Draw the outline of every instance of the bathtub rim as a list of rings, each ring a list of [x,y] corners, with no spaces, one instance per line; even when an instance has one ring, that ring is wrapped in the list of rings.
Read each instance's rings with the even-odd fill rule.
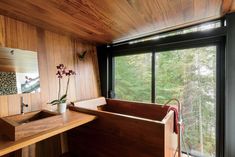
[[[74,111],[87,113],[87,111],[91,114],[96,114],[93,112],[97,112],[106,114],[115,116],[119,116],[127,118],[132,118],[132,119],[144,121],[157,124],[161,124],[165,125],[171,117],[172,116],[174,116],[174,112],[173,111],[169,111],[166,115],[161,121],[145,118],[134,116],[123,114],[113,112],[98,110],[99,109],[94,109],[82,107],[75,106],[69,105],[68,107],[69,109]],[[96,107],[102,106],[104,105],[100,105]],[[97,118],[99,118],[98,116]]]

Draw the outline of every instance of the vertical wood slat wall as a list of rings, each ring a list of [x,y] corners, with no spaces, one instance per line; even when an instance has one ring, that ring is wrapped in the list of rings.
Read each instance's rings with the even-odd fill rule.
[[[98,67],[95,45],[86,44],[66,36],[51,32],[14,19],[3,16],[0,15],[0,46],[29,50],[38,52],[41,92],[33,94],[23,94],[4,96],[0,96],[0,117],[16,114],[20,113],[20,97],[23,96],[25,101],[29,106],[27,111],[32,111],[51,107],[46,103],[57,97],[58,80],[55,75],[56,71],[56,65],[62,63],[68,66],[68,68],[75,69],[76,73],[75,77],[71,77],[69,92],[69,98],[68,102],[71,101],[100,97],[100,91]],[[80,61],[76,54],[84,51],[87,51],[84,61]],[[65,86],[66,80],[62,80]],[[29,156],[27,152],[24,156]]]

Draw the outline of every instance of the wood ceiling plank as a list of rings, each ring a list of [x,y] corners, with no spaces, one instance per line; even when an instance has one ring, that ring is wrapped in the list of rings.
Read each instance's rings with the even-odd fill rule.
[[[9,14],[15,18],[21,19],[22,16],[23,21],[28,22],[31,24],[47,29],[55,29],[52,27],[55,27],[56,32],[66,31],[71,34],[75,34],[80,38],[87,40],[93,41],[94,40],[99,42],[100,40],[98,39],[106,40],[104,35],[97,34],[95,30],[92,32],[88,30],[81,27],[80,21],[76,22],[73,17],[70,16],[63,13],[59,10],[50,6],[50,5],[40,0],[40,4],[38,0],[37,3],[28,2],[26,1],[23,3],[20,1],[9,0],[9,1],[0,2],[0,7],[2,11],[0,11],[0,13],[4,14]],[[7,8],[7,13],[5,12],[4,8]],[[39,7],[42,5],[44,7]],[[45,6],[49,6],[50,7],[45,7]]]
[[[0,0],[0,13],[6,15],[16,18],[45,29],[70,35],[79,39],[99,43],[109,43],[113,41],[118,41],[164,31],[181,27],[217,18],[224,15],[226,13],[235,10],[235,4],[233,0],[145,0],[147,1],[139,0],[58,0],[25,0],[23,1],[7,0],[8,1]]]
[[[90,27],[91,25],[93,30],[94,29],[101,31],[99,32],[107,32],[107,29],[113,29],[109,27],[109,26],[102,23],[100,22],[101,23],[96,22],[101,19],[96,14],[100,15],[98,14],[95,9],[95,5],[92,3],[85,3],[87,4],[82,3],[79,1],[74,0],[69,1],[64,1],[59,3],[56,1],[54,6],[58,8],[62,11],[66,13],[75,18],[75,19],[84,23],[87,23]],[[116,34],[121,30],[116,29],[115,31],[114,28],[112,34]]]

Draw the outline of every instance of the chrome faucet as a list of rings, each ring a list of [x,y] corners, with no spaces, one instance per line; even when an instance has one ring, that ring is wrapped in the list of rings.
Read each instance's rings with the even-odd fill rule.
[[[23,97],[21,97],[21,114],[24,114],[24,107],[28,107],[28,104],[25,104],[23,101]]]

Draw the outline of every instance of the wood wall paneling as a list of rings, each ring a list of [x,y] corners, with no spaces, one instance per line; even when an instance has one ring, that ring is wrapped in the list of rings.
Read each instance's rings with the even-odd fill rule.
[[[7,96],[0,96],[0,117],[3,117],[8,115],[8,100]]]
[[[40,93],[32,94],[15,95],[3,96],[0,97],[1,103],[1,107],[8,105],[8,115],[19,113],[20,100],[20,96],[23,96],[25,101],[29,104],[28,111],[40,109],[40,106],[45,107],[47,102],[52,99],[56,99],[57,95],[58,81],[55,75],[56,71],[55,65],[62,63],[68,66],[68,68],[75,69],[76,73],[75,77],[71,77],[70,83],[69,94],[69,101],[79,100],[93,98],[100,96],[99,83],[99,77],[95,46],[87,44],[83,44],[67,36],[60,35],[52,32],[43,30],[27,24],[4,16],[0,16],[0,23],[4,23],[5,27],[1,27],[1,32],[5,32],[5,38],[2,38],[2,44],[10,47],[36,51],[38,52],[39,66],[40,77],[41,91]],[[76,54],[84,51],[88,51],[83,61],[79,60]],[[6,116],[6,110],[1,110],[0,113]],[[63,80],[64,86],[67,80]],[[65,91],[65,85],[62,90]]]
[[[91,47],[88,45],[83,46],[77,41],[75,41],[75,53],[76,51],[75,61],[76,65],[80,65],[76,67],[77,75],[76,79],[75,77],[76,86],[80,88],[77,89],[79,90],[77,96],[80,99],[78,100],[90,99],[96,96],[96,97],[100,95],[100,89],[98,88],[92,88],[95,87],[100,87],[99,81],[99,77],[98,64],[96,52],[96,48],[95,47]],[[84,60],[81,61],[78,57],[78,54],[83,52],[86,51],[87,51]]]
[[[226,13],[234,11],[234,0],[173,0],[169,1],[165,0],[111,0],[90,0],[83,1],[73,0],[23,0],[25,2],[13,0],[2,0],[0,3],[0,13],[6,15],[22,20],[45,29],[48,29],[55,32],[62,32],[65,34],[71,35],[90,42],[107,43],[128,39],[145,35],[174,29],[218,18],[222,16]]]
[[[0,15],[0,45],[3,46],[28,50],[34,51],[38,52],[39,67],[41,92],[32,94],[22,94],[16,95],[0,96],[0,117],[16,114],[20,113],[20,97],[24,96],[24,102],[28,104],[29,108],[25,108],[25,112],[38,110],[44,108],[51,109],[51,106],[46,103],[51,100],[57,98],[58,81],[55,75],[56,71],[56,65],[62,63],[68,66],[68,68],[75,69],[77,75],[71,78],[69,92],[69,98],[68,102],[72,101],[100,97],[99,77],[95,45],[88,44],[77,41],[71,37],[62,35],[45,30],[20,21],[4,16]],[[37,146],[33,145],[22,150],[23,157],[35,157],[35,149],[38,150],[43,149],[42,144]],[[43,142],[43,146],[48,145],[48,150],[53,149],[52,147],[58,147],[58,140],[49,139],[49,140]],[[76,53],[79,53],[85,50],[89,50],[83,62],[78,59]],[[66,80],[63,80],[63,84],[65,85]],[[63,86],[63,91],[65,90]]]
[[[232,12],[234,12],[235,10],[235,0],[233,0],[229,11]]]
[[[33,51],[37,51],[37,36],[36,27],[23,22],[18,21],[7,17],[5,17],[5,45],[8,47],[24,49]]]
[[[223,5],[222,3],[221,11],[225,14],[229,12],[230,12],[232,6],[233,0],[223,0]]]
[[[5,46],[5,24],[4,17],[0,15],[0,46]]]
[[[234,12],[235,10],[235,0],[223,0],[223,4],[221,8],[221,9],[223,13],[223,14],[230,13]]]
[[[40,65],[39,65],[40,83],[40,91],[41,89],[40,95],[40,99],[38,100],[42,101],[37,103],[40,104],[41,102],[45,102],[41,104],[42,106],[42,108],[46,108],[49,106],[45,103],[50,99],[49,94],[49,80],[47,76],[48,76],[48,71],[47,69],[48,65],[47,60],[47,56],[46,52],[47,52],[46,48],[45,37],[45,31],[43,29],[37,28],[37,35],[38,39],[37,43],[38,47],[37,51],[38,53],[38,61]],[[35,101],[35,98],[34,99]]]

